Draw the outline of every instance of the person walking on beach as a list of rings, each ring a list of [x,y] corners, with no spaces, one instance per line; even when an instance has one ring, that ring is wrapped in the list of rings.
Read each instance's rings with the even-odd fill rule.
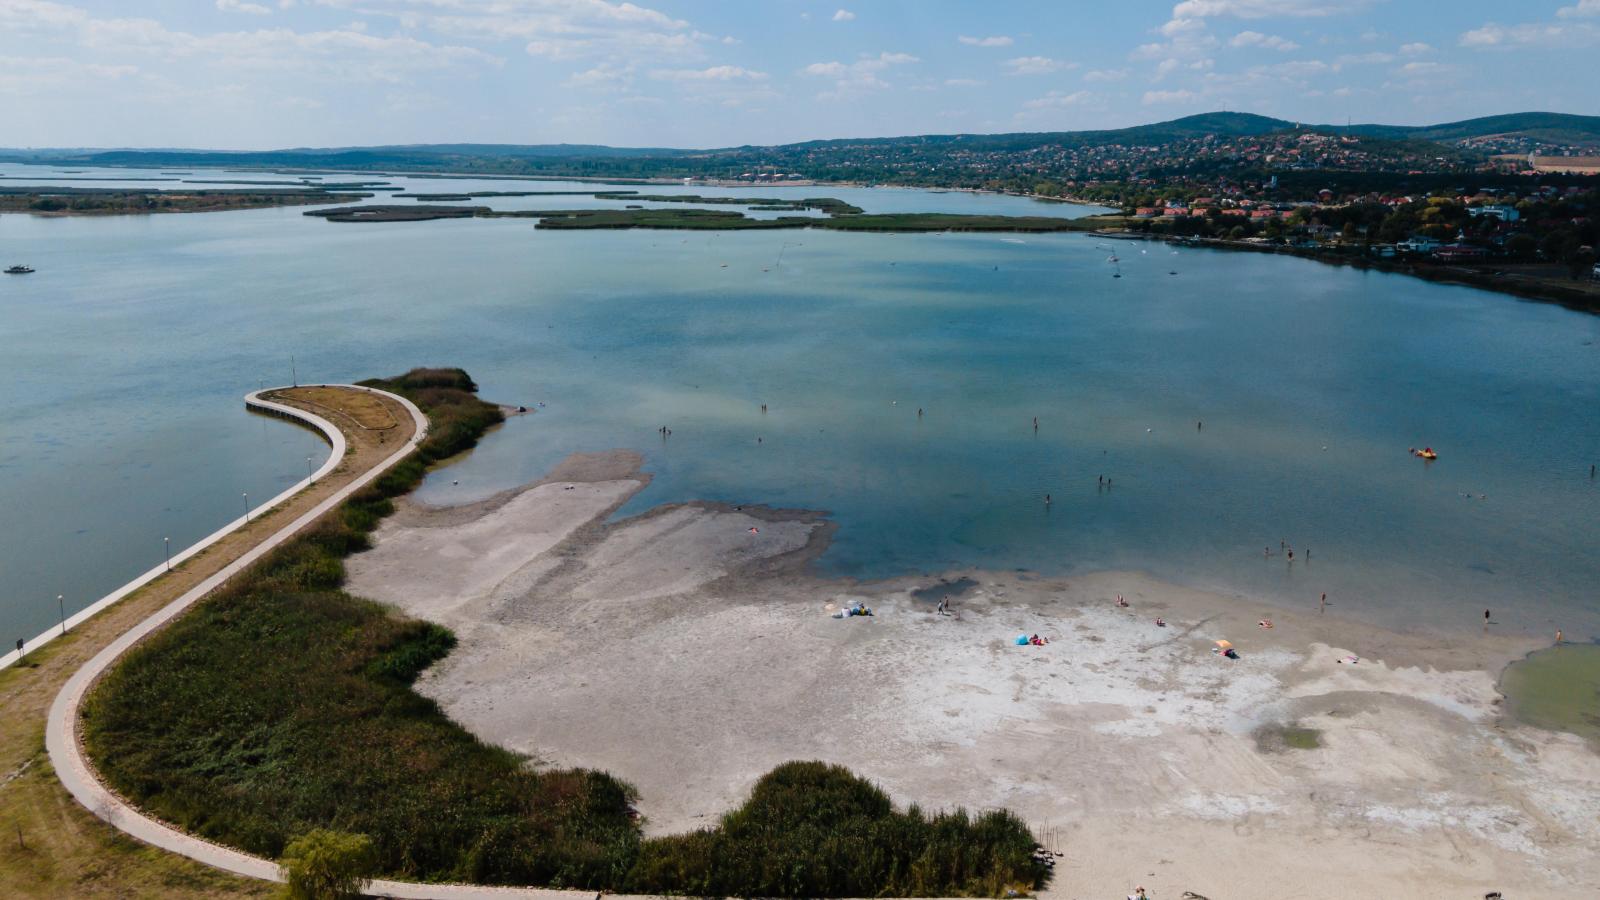
[[[1325,613],[1326,599],[1326,592],[1322,592],[1319,604],[1319,613]]]

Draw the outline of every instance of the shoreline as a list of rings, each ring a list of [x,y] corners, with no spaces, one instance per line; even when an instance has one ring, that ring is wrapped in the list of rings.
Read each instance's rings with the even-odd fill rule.
[[[1600,757],[1577,737],[1523,726],[1504,718],[1497,673],[1543,643],[1514,635],[1413,634],[1174,585],[1138,573],[1106,572],[1060,578],[972,569],[871,581],[818,577],[808,565],[830,540],[832,523],[816,512],[719,503],[668,503],[616,522],[608,516],[643,487],[633,454],[576,454],[543,478],[471,510],[406,502],[375,534],[374,549],[350,559],[350,590],[452,628],[460,644],[416,685],[470,731],[544,765],[606,769],[638,787],[648,834],[704,825],[734,805],[759,773],[793,758],[843,763],[885,787],[899,804],[1011,808],[1067,852],[1045,897],[1125,891],[1135,878],[1168,897],[1186,890],[1239,898],[1314,894],[1332,876],[1358,895],[1454,896],[1511,886],[1552,890],[1600,887],[1600,824],[1587,815],[1600,791]],[[1212,640],[1231,639],[1244,658],[1229,662],[1209,651]],[[955,616],[938,616],[929,591],[951,595]],[[1014,647],[1018,632],[1054,638],[1046,647]],[[832,618],[855,602],[872,607],[874,617]]]
[[[1600,292],[1587,292],[1578,287],[1568,287],[1560,282],[1551,283],[1527,277],[1510,280],[1466,266],[1416,261],[1387,260],[1363,257],[1348,257],[1316,250],[1279,245],[1265,245],[1213,238],[1158,235],[1128,231],[1099,233],[1119,237],[1205,249],[1253,252],[1296,257],[1330,265],[1404,275],[1435,283],[1470,287],[1539,302],[1552,303],[1580,312],[1600,315]],[[1584,281],[1576,280],[1571,285],[1583,285]]]

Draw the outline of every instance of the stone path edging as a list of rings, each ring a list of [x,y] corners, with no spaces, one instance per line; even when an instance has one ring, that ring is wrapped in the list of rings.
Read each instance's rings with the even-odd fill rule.
[[[77,728],[81,703],[98,678],[129,650],[237,574],[391,468],[413,450],[426,435],[427,419],[411,401],[387,392],[376,391],[400,403],[410,413],[417,428],[412,438],[395,453],[116,639],[73,674],[52,703],[46,723],[46,749],[57,776],[74,798],[92,813],[130,837],[224,871],[263,880],[282,881],[276,863],[186,833],[142,813],[103,784],[84,753]],[[499,898],[558,898],[564,900],[595,897],[596,893],[485,886],[436,884],[376,880],[365,890],[368,895],[425,900],[495,900]],[[265,399],[260,390],[245,396],[249,407],[293,418],[323,432],[334,448],[328,462],[313,475],[257,509],[261,512],[276,506],[335,468],[344,459],[346,444],[342,433],[328,421],[312,413]],[[69,627],[128,595],[167,570],[163,563],[72,617]],[[243,516],[174,557],[174,563],[190,557],[245,524]]]

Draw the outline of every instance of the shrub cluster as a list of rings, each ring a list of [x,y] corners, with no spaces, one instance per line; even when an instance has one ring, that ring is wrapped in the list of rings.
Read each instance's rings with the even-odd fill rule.
[[[703,896],[835,897],[972,895],[996,897],[1009,889],[1030,890],[1042,881],[1043,873],[1031,852],[1034,842],[1026,826],[1008,811],[989,812],[974,819],[961,810],[929,816],[914,806],[905,812],[895,812],[885,792],[839,766],[816,762],[790,762],[775,769],[758,782],[746,804],[725,816],[716,828],[645,841],[626,888],[635,893],[670,893]]]
[[[435,463],[469,448],[502,414],[473,395],[476,386],[461,369],[434,369],[367,384],[410,396],[430,416],[430,433],[413,454],[301,536],[280,548],[135,650],[105,677],[84,706],[86,744],[106,780],[150,812],[205,837],[275,859],[299,837],[323,829],[368,836],[378,872],[401,878],[558,886],[629,892],[776,896],[997,895],[1009,887],[1031,888],[1042,881],[1028,830],[1011,814],[896,812],[882,791],[842,769],[818,763],[790,763],[763,777],[748,802],[709,831],[642,840],[631,787],[603,772],[534,769],[513,753],[478,741],[410,687],[417,676],[455,645],[451,632],[343,592],[344,557],[368,547],[371,530]]]

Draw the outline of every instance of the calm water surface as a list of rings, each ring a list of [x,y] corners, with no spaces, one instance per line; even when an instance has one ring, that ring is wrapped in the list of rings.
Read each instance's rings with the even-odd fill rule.
[[[1311,604],[1325,590],[1338,611],[1401,627],[1472,627],[1488,606],[1507,629],[1600,634],[1600,487],[1587,473],[1600,456],[1600,319],[1484,292],[1264,255],[1188,250],[1079,236],[859,235],[828,233],[541,232],[516,219],[336,226],[291,210],[70,220],[0,215],[0,263],[29,262],[40,272],[0,284],[0,636],[34,634],[55,622],[57,593],[80,607],[161,559],[161,537],[183,546],[239,513],[242,492],[265,498],[305,474],[305,457],[327,452],[311,433],[244,413],[240,396],[260,382],[287,382],[293,354],[302,380],[352,380],[429,363],[469,368],[489,399],[546,406],[509,424],[420,494],[429,503],[461,502],[529,481],[570,451],[636,447],[656,480],[624,513],[694,498],[829,509],[842,525],[822,571],[865,578],[975,566],[1067,572],[1120,567],[1286,603]],[[869,209],[1077,215],[1082,208],[993,196],[837,188],[758,188],[756,196],[837,196]],[[583,189],[576,185],[418,180],[415,191]],[[38,167],[0,167],[0,183],[40,183]],[[1294,565],[1261,554],[1284,538],[1300,551]],[[592,198],[540,198],[533,206],[593,206]],[[1427,466],[1405,452],[1427,443],[1442,455]],[[482,200],[503,209],[534,198]]]

